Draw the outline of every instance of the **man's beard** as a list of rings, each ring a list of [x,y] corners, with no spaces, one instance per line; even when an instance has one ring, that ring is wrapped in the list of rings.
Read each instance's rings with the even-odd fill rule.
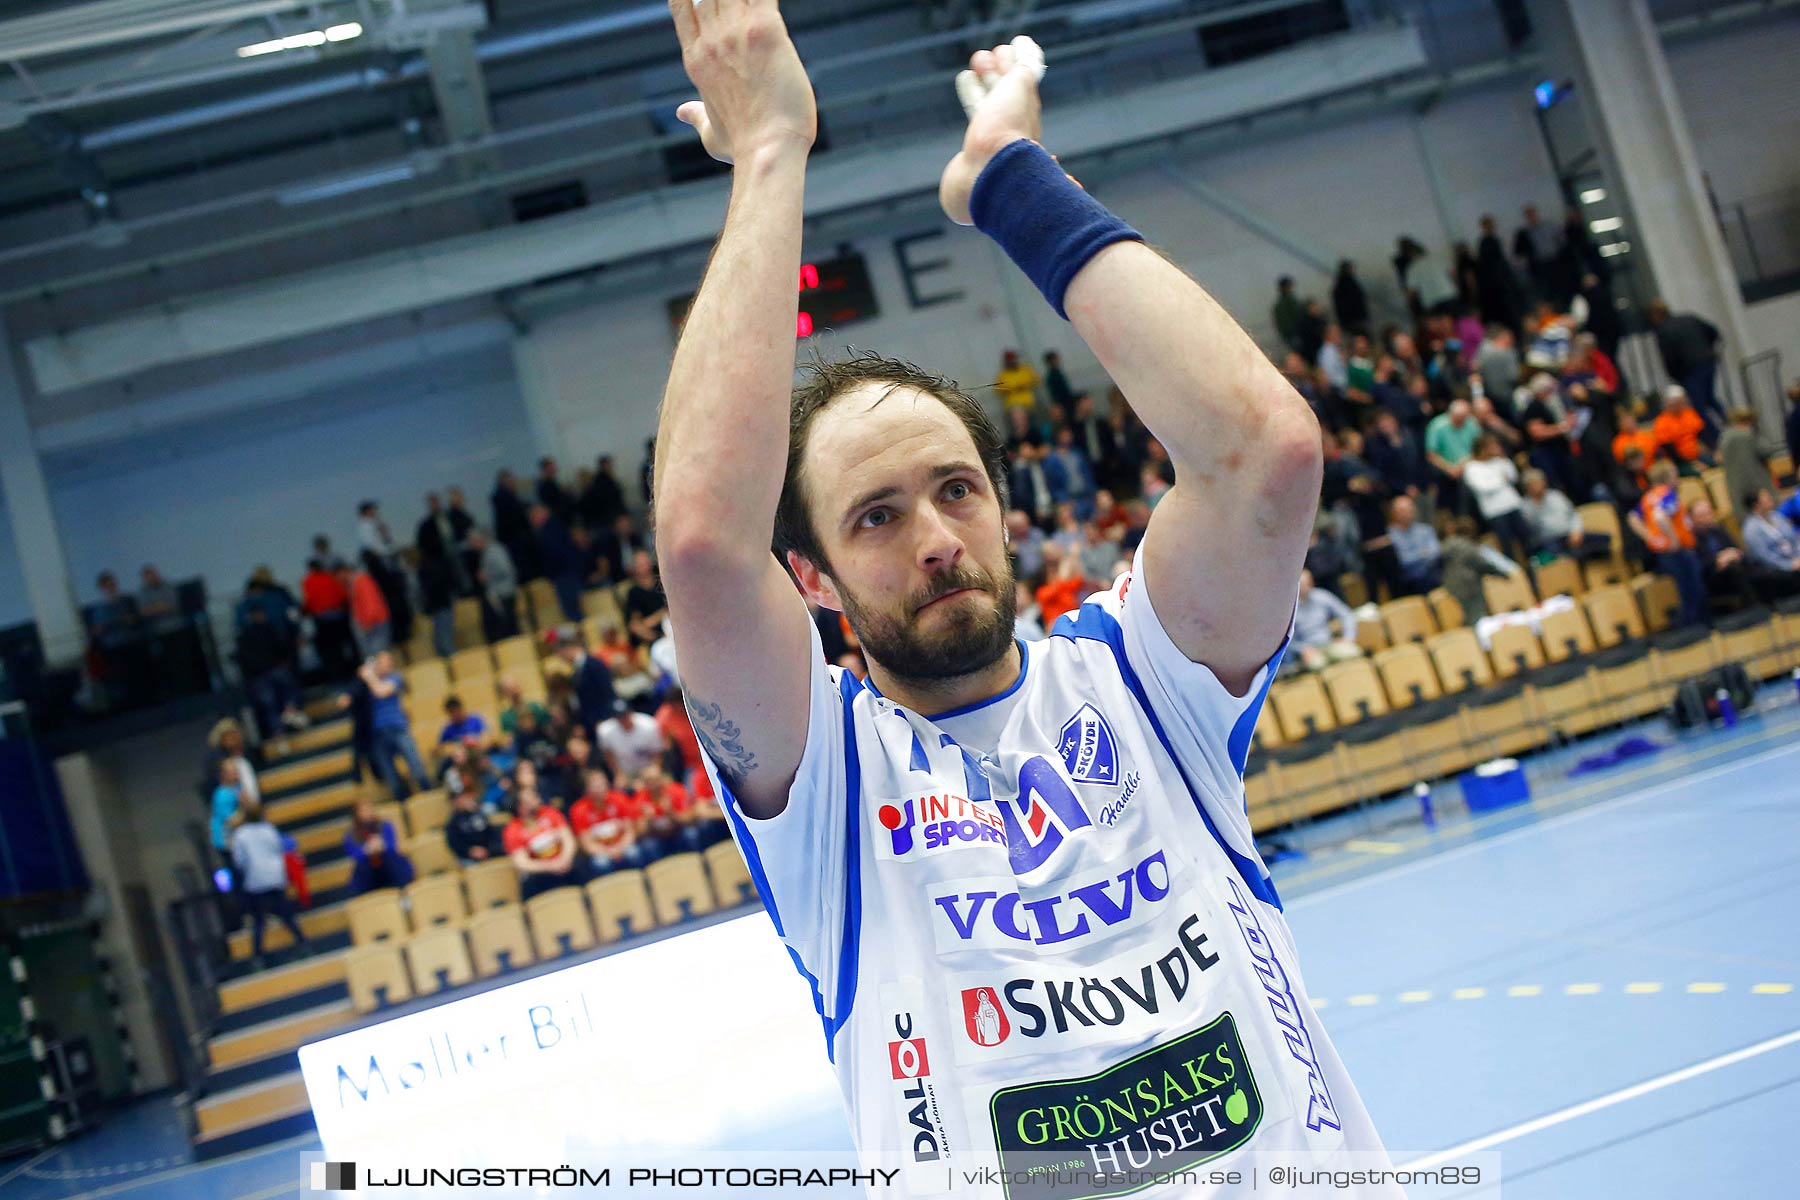
[[[1016,599],[1010,564],[1000,579],[977,567],[963,567],[933,580],[929,586],[906,601],[903,617],[863,607],[846,589],[839,589],[846,616],[863,649],[864,656],[898,678],[928,686],[971,675],[997,662],[1013,646]],[[921,605],[960,589],[974,589],[994,599],[992,611],[954,610],[949,614],[942,631],[927,633],[918,628]]]

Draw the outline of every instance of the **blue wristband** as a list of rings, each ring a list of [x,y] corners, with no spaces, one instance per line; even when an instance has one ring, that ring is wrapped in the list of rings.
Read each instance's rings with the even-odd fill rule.
[[[972,189],[970,207],[975,226],[996,241],[1042,293],[1060,317],[1068,319],[1063,305],[1067,288],[1081,268],[1102,249],[1121,240],[1143,241],[1142,236],[1083,190],[1037,142],[1020,138],[1001,149],[983,168]]]

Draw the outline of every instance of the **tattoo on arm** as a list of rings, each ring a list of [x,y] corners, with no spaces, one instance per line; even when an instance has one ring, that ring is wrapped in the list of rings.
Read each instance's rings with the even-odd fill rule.
[[[756,756],[742,746],[742,732],[736,724],[724,716],[720,705],[688,696],[687,704],[697,739],[708,756],[712,759],[720,774],[734,789],[740,788],[745,777],[757,767]]]

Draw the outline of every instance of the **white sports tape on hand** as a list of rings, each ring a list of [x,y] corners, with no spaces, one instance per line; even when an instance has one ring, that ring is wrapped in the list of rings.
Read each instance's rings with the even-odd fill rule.
[[[1034,81],[1040,81],[1047,69],[1043,49],[1031,38],[1021,34],[1010,43],[1014,53],[1014,70],[1025,69],[1031,71]],[[964,70],[957,75],[955,82],[957,96],[967,115],[973,116],[975,109],[992,89],[992,85],[985,83],[971,70]],[[999,83],[996,75],[994,82]]]

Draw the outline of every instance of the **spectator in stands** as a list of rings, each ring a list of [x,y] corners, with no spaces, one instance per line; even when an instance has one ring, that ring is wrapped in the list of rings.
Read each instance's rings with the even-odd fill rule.
[[[1607,557],[1611,552],[1611,540],[1609,534],[1597,532],[1589,535],[1579,513],[1566,494],[1550,487],[1545,473],[1534,468],[1525,472],[1522,478],[1524,493],[1521,510],[1529,531],[1532,552],[1563,554],[1582,560]]]
[[[710,792],[710,780],[702,774],[700,781],[706,783],[708,794],[702,798],[693,790],[672,780],[659,762],[648,767],[639,775],[636,799],[641,810],[651,813],[653,822],[659,817],[673,826],[674,844],[668,848],[697,852],[730,836],[724,816]]]
[[[481,605],[481,615],[484,637],[490,643],[518,635],[519,619],[517,609],[518,574],[511,554],[505,546],[496,541],[490,541],[483,531],[475,528],[468,536],[467,543],[475,564],[473,578]]]
[[[264,609],[259,606],[247,609],[248,623],[239,630],[237,637],[237,658],[254,706],[262,736],[268,739],[283,729],[298,730],[310,724],[300,709],[301,689],[291,656],[290,644],[270,622]]]
[[[1477,526],[1472,518],[1459,516],[1451,519],[1442,546],[1443,555],[1442,586],[1456,600],[1464,615],[1465,622],[1471,626],[1488,614],[1482,580],[1486,576],[1518,576],[1524,569],[1517,563],[1475,540]]]
[[[1459,399],[1452,402],[1445,412],[1433,418],[1427,426],[1423,443],[1427,461],[1440,475],[1440,505],[1452,511],[1457,509],[1464,467],[1473,456],[1475,445],[1482,432],[1480,425],[1474,420],[1468,401]]]
[[[480,795],[473,787],[467,787],[452,793],[452,810],[445,828],[446,843],[459,862],[466,864],[485,861],[505,852],[502,833],[489,819],[480,804]]]
[[[345,850],[353,864],[349,890],[352,897],[383,888],[403,888],[415,878],[414,866],[401,850],[395,825],[375,812],[374,802],[365,796],[357,799],[353,807],[350,827],[345,837]]]
[[[1680,385],[1672,384],[1665,391],[1661,410],[1655,420],[1653,430],[1659,449],[1666,452],[1682,473],[1696,474],[1699,464],[1711,465],[1712,459],[1702,448],[1702,437],[1707,431],[1702,417],[1695,409],[1686,390]],[[1713,429],[1708,440],[1716,440],[1719,434]]]
[[[420,558],[421,584],[426,567],[434,565],[440,568],[457,594],[466,594],[470,589],[462,551],[464,542],[472,526],[467,514],[458,510],[447,510],[439,496],[434,492],[425,496],[426,514],[416,527],[415,542]]]
[[[1632,525],[1656,559],[1657,571],[1673,578],[1681,598],[1680,624],[1687,625],[1703,622],[1707,615],[1707,594],[1701,565],[1695,553],[1695,539],[1677,490],[1678,473],[1674,464],[1665,460],[1656,462],[1649,470],[1650,487],[1641,500],[1637,512],[1630,515]]]
[[[1282,344],[1287,347],[1298,349],[1300,326],[1303,313],[1301,301],[1295,291],[1295,281],[1291,276],[1283,275],[1277,281],[1277,297],[1271,309],[1271,321]]]
[[[499,720],[502,732],[510,736],[516,732],[518,718],[521,713],[528,711],[539,725],[547,724],[549,719],[548,708],[535,700],[526,700],[521,683],[512,673],[502,674],[497,683],[497,690],[500,707]]]
[[[208,749],[203,764],[201,778],[209,793],[218,784],[221,764],[229,760],[236,762],[238,771],[236,783],[240,793],[245,798],[260,799],[260,792],[250,750],[246,743],[242,727],[237,720],[228,717],[221,719],[213,725],[208,734]]]
[[[394,666],[391,652],[383,650],[365,662],[359,670],[359,677],[371,696],[371,751],[375,767],[395,799],[404,799],[415,789],[428,787],[428,775],[411,731],[409,718],[403,705],[405,682]],[[404,761],[411,786],[404,783],[396,767],[396,758]]]
[[[1410,496],[1402,495],[1394,498],[1390,504],[1387,536],[1398,561],[1400,579],[1404,587],[1395,595],[1421,595],[1438,586],[1441,570],[1442,551],[1438,536],[1432,526],[1417,519],[1416,504]]]
[[[554,458],[547,456],[540,459],[538,476],[535,485],[535,495],[536,503],[546,508],[561,522],[567,526],[572,520],[574,511],[573,499],[560,481],[558,466]]]
[[[1480,235],[1476,252],[1476,299],[1482,321],[1488,325],[1512,329],[1520,324],[1523,314],[1523,293],[1505,250],[1495,218],[1485,214],[1480,220]]]
[[[350,598],[350,608],[354,630],[360,649],[365,657],[387,650],[391,644],[391,612],[374,576],[364,566],[352,572],[347,566],[340,574],[339,578]]]
[[[1512,246],[1512,254],[1518,261],[1537,298],[1546,298],[1553,295],[1553,263],[1560,250],[1560,236],[1555,227],[1541,220],[1539,211],[1535,205],[1526,205],[1523,211],[1524,223],[1515,233]]]
[[[1058,543],[1050,541],[1044,547],[1046,581],[1036,589],[1036,600],[1045,628],[1051,627],[1059,617],[1078,608],[1084,597],[1092,590],[1082,572],[1079,555],[1065,552]]]
[[[1036,440],[1026,440],[1013,451],[1010,472],[1010,491],[1013,502],[1039,526],[1047,525],[1053,516],[1058,488],[1052,484],[1051,471],[1061,469],[1049,456],[1048,448]]]
[[[592,873],[597,877],[617,870],[642,868],[650,861],[638,835],[644,820],[634,796],[628,792],[614,789],[605,771],[596,769],[587,772],[583,791],[570,808],[569,821],[581,851],[587,855]]]
[[[1717,446],[1717,458],[1724,471],[1727,494],[1733,498],[1734,505],[1740,505],[1770,483],[1771,473],[1758,447],[1756,438],[1757,418],[1754,410],[1743,408],[1731,413],[1729,426],[1722,434]],[[1750,515],[1746,507],[1737,513],[1740,523]]]
[[[1361,655],[1362,651],[1356,640],[1358,623],[1353,612],[1338,596],[1315,585],[1311,572],[1303,570],[1300,579],[1293,636],[1294,656],[1290,661],[1292,668],[1317,671],[1332,663]],[[1330,625],[1333,620],[1338,621],[1338,631],[1334,633]]]
[[[1372,589],[1383,583],[1396,595],[1404,591],[1399,562],[1387,533],[1387,505],[1391,497],[1384,484],[1361,457],[1362,439],[1355,429],[1346,429],[1338,438],[1322,430],[1321,439],[1324,467],[1321,498],[1325,507],[1354,524],[1356,544],[1360,547],[1364,571]]]
[[[1064,421],[1073,421],[1077,396],[1069,384],[1061,363],[1060,354],[1055,351],[1046,351],[1044,355],[1045,369],[1043,380],[1047,396],[1055,412],[1059,413]]]
[[[1043,641],[1047,636],[1033,588],[1025,578],[1015,575],[1015,604],[1014,635],[1016,639],[1027,642]]]
[[[560,811],[543,803],[536,786],[520,784],[517,794],[515,814],[503,831],[503,847],[519,871],[522,899],[526,900],[557,887],[581,884],[587,875],[577,860],[577,844],[567,821]]]
[[[1390,411],[1383,409],[1376,413],[1374,430],[1365,438],[1365,458],[1391,493],[1411,497],[1415,503],[1433,504],[1430,496],[1431,472],[1424,453],[1412,431],[1402,427],[1397,417]]]
[[[1345,352],[1343,327],[1334,321],[1325,326],[1316,363],[1320,373],[1333,390],[1341,393],[1348,387],[1348,363]]]
[[[454,610],[456,584],[446,559],[420,557],[416,574],[419,585],[421,608],[430,622],[432,649],[439,658],[448,658],[456,650]]]
[[[667,743],[676,749],[681,763],[681,779],[692,780],[704,773],[698,740],[685,706],[684,695],[678,682],[669,688],[655,714],[654,718]]]
[[[1526,435],[1529,462],[1547,475],[1563,492],[1580,492],[1580,480],[1575,467],[1572,437],[1576,428],[1576,419],[1569,411],[1560,393],[1555,376],[1546,371],[1533,376],[1528,386],[1529,397],[1520,414],[1520,421]]]
[[[1034,369],[1022,362],[1017,351],[1008,349],[1003,354],[1002,367],[995,380],[995,386],[1006,409],[1021,408],[1030,411],[1036,408],[1036,389],[1040,379]]]
[[[1057,430],[1055,448],[1051,455],[1060,465],[1060,472],[1065,482],[1064,501],[1072,504],[1077,518],[1084,520],[1092,515],[1097,484],[1094,471],[1085,453],[1076,444],[1074,430],[1066,425]]]
[[[1084,393],[1074,398],[1069,422],[1075,445],[1086,457],[1097,485],[1103,489],[1111,486],[1117,475],[1117,464],[1114,460],[1118,452],[1111,426],[1097,414],[1092,396]]]
[[[636,646],[647,647],[660,636],[662,623],[667,614],[667,601],[650,551],[641,549],[633,552],[630,569],[630,581],[625,591],[622,607],[631,641]]]
[[[550,581],[565,620],[578,623],[582,615],[580,599],[586,576],[583,556],[568,527],[549,506],[540,503],[531,506],[529,518],[544,576]]]
[[[288,894],[289,882],[286,863],[287,841],[275,825],[267,819],[262,804],[256,800],[245,800],[239,808],[240,821],[229,837],[230,856],[236,872],[238,901],[252,921],[252,960],[259,970],[262,962],[264,925],[272,915],[286,927],[295,943],[297,957],[311,952],[311,944],[296,920],[294,905]]]
[[[1791,462],[1800,464],[1800,380],[1789,385],[1787,392],[1787,415],[1784,433]]]
[[[313,557],[322,563],[325,570],[337,574],[350,564],[333,550],[328,537],[320,533],[313,540]]]
[[[96,580],[101,599],[88,609],[89,631],[94,640],[104,649],[115,652],[135,637],[139,624],[139,617],[134,600],[123,592],[112,571],[103,571]]]
[[[497,474],[495,487],[490,495],[494,540],[506,549],[522,580],[537,578],[541,573],[536,539],[530,521],[529,506],[519,493],[517,477],[510,470],[502,470]]]
[[[1711,598],[1734,600],[1745,606],[1754,606],[1760,602],[1751,582],[1749,567],[1743,551],[1727,529],[1718,522],[1716,513],[1709,501],[1699,499],[1689,507],[1689,517],[1695,540],[1695,554],[1700,564],[1707,591]]]
[[[613,716],[619,707],[610,672],[604,663],[589,653],[578,625],[565,625],[551,632],[549,637],[558,657],[568,666],[574,696],[577,719],[581,727],[591,732],[603,721]]]
[[[1724,421],[1724,414],[1716,397],[1716,375],[1722,335],[1715,326],[1695,314],[1673,314],[1665,301],[1658,299],[1650,305],[1648,316],[1667,373],[1691,400],[1704,427],[1707,444],[1715,442]]]
[[[1615,461],[1623,466],[1628,450],[1638,448],[1646,464],[1656,456],[1659,445],[1655,430],[1641,428],[1636,408],[1629,405],[1621,405],[1618,411],[1618,430],[1612,442],[1612,450]]]
[[[329,681],[342,681],[355,673],[357,655],[350,615],[350,594],[339,575],[330,570],[322,559],[315,557],[308,562],[308,570],[302,581],[303,610],[313,623],[313,643],[323,673]]]
[[[632,779],[651,764],[660,763],[669,748],[669,741],[655,718],[629,709],[599,724],[597,743],[611,775],[616,779]]]
[[[1517,489],[1519,477],[1516,465],[1503,455],[1499,439],[1490,434],[1485,434],[1476,442],[1475,455],[1464,467],[1463,481],[1473,495],[1482,519],[1499,538],[1505,551],[1520,562],[1527,558],[1530,533],[1521,512],[1522,498]]]
[[[219,854],[232,881],[232,891],[237,889],[237,873],[229,846],[229,837],[238,820],[243,797],[240,785],[239,760],[229,758],[219,761],[211,795],[210,810],[210,838],[212,846]]]
[[[1742,524],[1752,583],[1761,594],[1772,597],[1800,595],[1800,536],[1793,522],[1777,508],[1773,491],[1765,486],[1758,490],[1747,505],[1751,515]]]
[[[1332,291],[1333,311],[1339,324],[1352,335],[1366,335],[1370,329],[1370,310],[1366,294],[1356,275],[1355,263],[1348,259],[1340,260]]]
[[[1422,316],[1450,313],[1458,299],[1458,289],[1448,270],[1420,243],[1408,236],[1402,236],[1397,241],[1394,262],[1403,293],[1407,294],[1414,314]]]
[[[612,455],[602,455],[598,458],[594,476],[580,496],[578,506],[582,522],[592,530],[608,530],[620,515],[625,514],[627,510],[622,487],[616,477]],[[616,565],[619,560],[615,557],[610,560]]]
[[[144,564],[140,574],[140,587],[135,600],[136,610],[141,621],[152,632],[165,632],[179,625],[181,618],[179,599],[175,589],[166,582],[153,564]]]
[[[359,506],[358,536],[361,561],[379,588],[390,612],[393,628],[402,640],[410,636],[413,614],[405,576],[400,559],[400,548],[393,538],[376,502],[366,499]]]
[[[1008,512],[1006,519],[1006,530],[1008,545],[1015,564],[1015,576],[1022,579],[1035,578],[1041,574],[1044,566],[1043,546],[1046,539],[1044,531],[1033,523],[1028,515],[1022,510],[1014,509]]]
[[[446,722],[440,733],[438,744],[443,745],[451,743],[471,743],[480,744],[486,740],[488,729],[484,719],[479,713],[469,713],[458,695],[449,695],[444,702]]]

